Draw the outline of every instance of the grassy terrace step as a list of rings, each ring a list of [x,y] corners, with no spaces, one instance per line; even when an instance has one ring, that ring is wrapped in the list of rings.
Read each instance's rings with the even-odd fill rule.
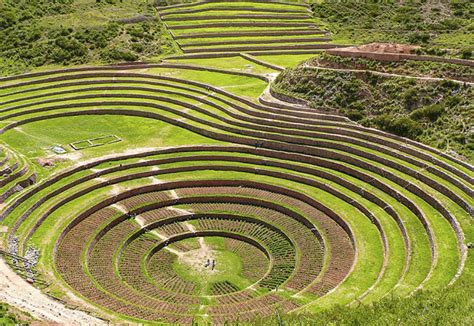
[[[203,40],[196,42],[184,43],[180,43],[181,48],[196,47],[201,47],[205,46],[207,47],[225,45],[239,45],[246,44],[244,45],[255,44],[263,44],[284,43],[299,42],[303,43],[320,42],[328,42],[332,40],[329,38],[306,38],[290,39],[280,38],[276,39],[270,38],[272,39],[266,39],[262,38],[249,40],[237,41],[233,38],[228,39],[230,40],[225,40],[204,42]]]
[[[192,24],[188,25],[180,24],[168,24],[170,28],[174,31],[181,30],[209,29],[211,31],[218,28],[238,28],[242,27],[255,28],[288,28],[315,27],[314,23],[310,22],[246,22],[211,22],[213,23]]]
[[[291,27],[287,26],[278,26],[277,24],[269,25],[263,25],[261,26],[230,26],[232,25],[222,26],[206,27],[198,28],[195,32],[189,31],[195,27],[183,28],[172,28],[171,31],[175,39],[194,37],[198,35],[206,37],[212,37],[216,35],[220,37],[237,35],[242,36],[261,36],[284,35],[308,35],[327,34],[327,32],[316,28],[310,25],[299,25]]]
[[[184,16],[171,17],[167,17],[163,19],[167,22],[169,26],[177,26],[181,24],[180,22],[195,21],[202,23],[207,23],[211,21],[221,21],[238,20],[251,21],[249,22],[264,20],[268,22],[286,22],[296,20],[299,22],[312,22],[311,17],[307,15],[303,16],[293,15],[285,15],[251,14],[247,14],[233,13],[232,15],[228,15],[221,13],[217,12],[210,15]]]
[[[271,30],[267,29],[256,30],[256,29],[248,30],[250,29],[239,29],[239,31],[225,30],[220,29],[218,30],[207,30],[206,32],[188,33],[177,33],[173,35],[176,40],[202,38],[216,38],[245,37],[263,37],[268,36],[277,37],[282,36],[323,35],[328,33],[322,30],[300,28],[302,29],[290,29],[286,28],[279,30],[272,28]]]
[[[13,116],[11,115],[10,113],[9,117]]]
[[[312,44],[302,43],[296,43],[298,44],[276,45],[265,45],[251,46],[243,45],[239,46],[221,47],[215,47],[193,48],[191,49],[187,48],[183,49],[184,54],[193,53],[206,53],[210,52],[214,53],[219,52],[227,52],[231,51],[244,52],[269,51],[286,50],[316,50],[327,49],[337,47],[339,46],[335,44],[330,44],[316,43]]]
[[[189,6],[158,10],[161,17],[165,22],[173,37],[178,43],[184,53],[218,53],[256,51],[312,50],[332,47],[330,46],[303,43],[311,35],[325,34],[326,32],[318,30],[310,14],[307,5],[301,5],[298,12],[293,11],[298,6],[292,6],[270,3],[245,2],[236,4],[221,11],[222,7],[218,2],[215,3],[204,3],[193,5],[190,11]],[[182,46],[180,42],[196,39],[207,39],[216,38],[222,42],[210,42],[202,44],[200,48],[191,48]],[[294,36],[294,39],[287,38],[287,42],[271,40],[268,44],[263,40],[265,36],[273,36],[274,38]],[[236,38],[231,41],[224,42],[225,38]],[[247,11],[251,8],[256,8],[258,12]],[[285,12],[285,7],[292,8]],[[259,42],[251,39],[259,38]],[[217,48],[212,44],[222,46]],[[324,40],[331,40],[327,36]],[[249,46],[256,43],[255,47]],[[288,43],[283,45],[277,43]],[[192,34],[188,31],[192,29]],[[269,11],[265,12],[266,7]]]
[[[7,202],[8,198],[28,187],[36,181],[36,175],[34,170],[30,167],[30,163],[23,157],[18,156],[17,154],[7,148],[3,148],[4,156],[2,165],[0,168],[1,175],[0,186],[0,203]]]
[[[209,13],[213,14],[220,13],[226,13],[230,12],[235,13],[252,13],[263,14],[261,13],[287,14],[284,16],[288,16],[288,14],[306,15],[310,12],[304,10],[284,9],[276,9],[267,7],[265,8],[247,7],[241,6],[237,7],[227,6],[212,6],[214,7],[196,9],[190,10],[182,10],[171,12],[173,11],[160,10],[160,16],[164,18],[172,18],[168,16],[177,17],[182,17],[192,13],[194,17],[196,13],[200,16],[208,15]]]
[[[472,168],[425,146],[353,124],[344,119],[290,106],[260,105],[256,101],[269,68],[254,69],[255,73],[227,72],[218,69],[233,64],[244,66],[250,61],[228,57],[209,71],[200,71],[211,61],[195,59],[191,62],[201,67],[172,64],[98,68],[59,72],[0,81],[0,116],[5,140],[20,126],[25,129],[83,116],[108,117],[137,116],[155,119],[188,137],[189,144],[164,142],[159,149],[113,156],[59,170],[11,200],[0,218],[9,228],[8,237],[19,236],[21,253],[30,245],[41,248],[40,268],[56,273],[58,291],[70,290],[95,306],[105,307],[121,321],[156,321],[189,323],[195,314],[199,320],[221,322],[234,319],[239,311],[241,320],[250,320],[258,314],[271,315],[279,304],[283,311],[317,311],[339,303],[372,302],[391,294],[409,295],[421,286],[428,289],[445,287],[462,273],[470,275],[472,261],[465,251],[464,242],[472,239]],[[244,241],[272,257],[279,268],[269,269],[267,286],[278,284],[279,290],[274,293],[264,286],[251,293],[247,288],[249,284],[242,276],[226,274],[225,278],[210,278],[210,283],[189,284],[194,280],[169,255],[173,250],[194,251],[206,243],[239,266],[238,254],[226,252],[233,246],[224,244],[225,239]],[[163,13],[217,5],[212,3],[164,9]],[[216,298],[200,295],[207,291],[220,294]],[[304,259],[309,251],[313,257],[322,257],[314,260]],[[217,145],[201,146],[208,139]],[[256,7],[268,6],[262,1]],[[237,81],[238,88],[229,88]]]
[[[230,42],[238,44],[251,44],[252,42],[259,43],[275,43],[278,41],[282,43],[293,42],[293,41],[297,42],[301,40],[302,42],[311,40],[319,42],[327,42],[331,41],[331,37],[323,37],[323,35],[317,35],[313,36],[309,35],[280,35],[276,37],[268,36],[254,36],[251,38],[246,37],[248,36],[240,37],[236,36],[232,37],[222,37],[216,40],[216,38],[200,38],[199,40],[187,39],[189,40],[183,39],[177,41],[181,47],[192,46],[195,44],[204,43],[202,44],[213,43],[230,43]],[[286,58],[289,60],[292,58]]]
[[[197,2],[193,4],[189,4],[177,6],[161,7],[158,8],[160,12],[168,13],[179,13],[184,11],[195,10],[206,10],[216,8],[233,8],[236,10],[240,10],[241,8],[264,9],[282,10],[292,12],[308,12],[309,10],[307,5],[303,4],[278,2],[270,1],[265,2],[253,1],[240,1],[236,2],[228,1],[217,1],[213,2],[207,1]]]

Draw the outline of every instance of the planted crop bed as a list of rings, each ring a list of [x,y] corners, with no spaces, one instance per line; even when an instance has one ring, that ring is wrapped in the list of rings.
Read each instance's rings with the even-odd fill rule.
[[[42,248],[39,268],[48,273],[51,283],[75,297],[71,302],[84,302],[111,320],[173,323],[247,321],[281,312],[319,311],[337,304],[370,303],[392,294],[407,296],[421,288],[432,289],[445,287],[460,278],[472,276],[472,260],[465,243],[472,240],[473,194],[473,169],[470,165],[422,144],[355,124],[340,116],[327,115],[306,107],[262,100],[263,105],[250,96],[235,95],[245,87],[233,88],[212,84],[224,77],[260,82],[266,79],[260,75],[177,64],[141,65],[69,69],[0,79],[0,134],[5,136],[33,125],[76,118],[135,117],[156,121],[186,132],[188,142],[183,145],[157,147],[98,157],[55,171],[10,198],[1,212],[0,221],[9,227],[5,241],[15,244],[16,252],[23,256],[29,246]],[[306,7],[277,4],[271,12],[268,3],[262,2],[247,11],[277,14],[280,9],[299,16]],[[171,19],[173,11],[194,15],[220,4],[213,2],[162,10]],[[6,149],[2,157],[5,166],[11,166],[19,155]],[[242,4],[234,1],[225,12]],[[200,73],[200,82],[192,78]]]

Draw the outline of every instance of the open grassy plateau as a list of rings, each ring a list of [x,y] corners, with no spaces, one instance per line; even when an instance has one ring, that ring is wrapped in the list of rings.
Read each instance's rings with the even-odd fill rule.
[[[468,58],[472,39],[463,33],[472,29],[464,12],[470,4],[424,1],[419,4],[383,4],[383,14],[367,1],[371,14],[370,26],[341,26],[363,18],[350,3],[327,1],[167,1],[63,0],[39,2],[0,0],[0,269],[0,324],[21,324],[44,322],[91,324],[210,325],[411,325],[472,325],[474,321],[474,186],[473,62]],[[361,42],[411,42],[418,46],[408,59],[392,61],[340,55],[336,52]],[[417,8],[422,11],[417,37],[406,34],[397,40],[385,27],[402,28],[404,17]],[[448,43],[445,34],[464,40]],[[425,30],[438,31],[425,41]]]

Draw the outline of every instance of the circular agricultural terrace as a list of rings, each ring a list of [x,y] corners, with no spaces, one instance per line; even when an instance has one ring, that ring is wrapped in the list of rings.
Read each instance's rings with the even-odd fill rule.
[[[7,175],[1,182],[4,206],[0,220],[9,227],[4,241],[12,254],[27,256],[30,246],[41,247],[38,269],[46,282],[67,293],[62,299],[110,320],[172,323],[248,321],[282,312],[314,312],[337,304],[370,303],[389,295],[408,296],[421,288],[430,289],[445,287],[472,271],[472,261],[464,242],[472,236],[473,198],[473,170],[472,166],[422,144],[357,125],[342,117],[324,114],[300,105],[283,104],[267,94],[258,101],[208,83],[174,75],[170,71],[189,74],[268,81],[263,75],[201,67],[176,62],[153,65],[91,67],[39,73],[0,80],[0,134],[6,134],[30,125],[65,119],[127,116],[153,119],[187,133],[190,144],[108,155],[71,166],[37,181],[30,161],[6,147],[2,151],[1,165]],[[179,30],[185,30],[189,18],[179,19],[179,13],[167,12],[168,21],[174,18]],[[186,15],[205,13],[195,5],[179,9]],[[16,269],[26,268],[22,261],[16,261]],[[207,139],[193,143],[191,138]]]

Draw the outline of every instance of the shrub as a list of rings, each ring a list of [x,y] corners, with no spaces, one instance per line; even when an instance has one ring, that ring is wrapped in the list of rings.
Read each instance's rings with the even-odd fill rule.
[[[359,121],[363,119],[364,117],[364,116],[363,112],[355,110],[348,110],[345,114],[347,117],[353,121]]]
[[[120,61],[127,61],[132,62],[130,61],[135,61],[139,58],[138,57],[137,55],[131,52],[124,50],[115,48],[104,52],[104,56],[109,59]]]
[[[138,44],[132,44],[131,46],[132,50],[136,52],[141,53],[144,51],[145,47],[141,44],[137,43]]]
[[[455,96],[450,96],[446,99],[445,103],[447,107],[452,108],[461,103],[463,98],[457,95]]]
[[[410,88],[410,89],[406,91],[403,95],[403,99],[405,108],[410,109],[414,107],[417,104],[418,100],[418,93],[416,89],[414,88]]]
[[[435,122],[437,120],[445,113],[445,109],[443,105],[439,104],[435,104],[433,105],[421,108],[418,109],[413,111],[410,115],[411,118],[416,120],[420,120],[426,118],[430,120],[431,122]]]
[[[349,104],[348,109],[353,110],[359,111],[363,111],[365,106],[366,105],[362,102],[360,101],[356,101]]]
[[[408,38],[409,43],[414,44],[418,44],[427,43],[430,39],[430,35],[427,33],[422,33],[417,32],[410,34],[410,36]]]
[[[0,29],[4,29],[9,28],[9,27],[14,25],[18,19],[18,18],[12,10],[4,10],[4,9],[0,7]]]
[[[378,116],[372,120],[378,127],[384,130],[395,134],[403,137],[407,137],[413,139],[420,135],[423,131],[422,127],[415,121],[409,118],[405,117],[396,117],[390,114],[384,114],[379,116]]]
[[[464,59],[471,59],[472,55],[472,50],[467,48],[465,48],[461,50],[461,57]]]

